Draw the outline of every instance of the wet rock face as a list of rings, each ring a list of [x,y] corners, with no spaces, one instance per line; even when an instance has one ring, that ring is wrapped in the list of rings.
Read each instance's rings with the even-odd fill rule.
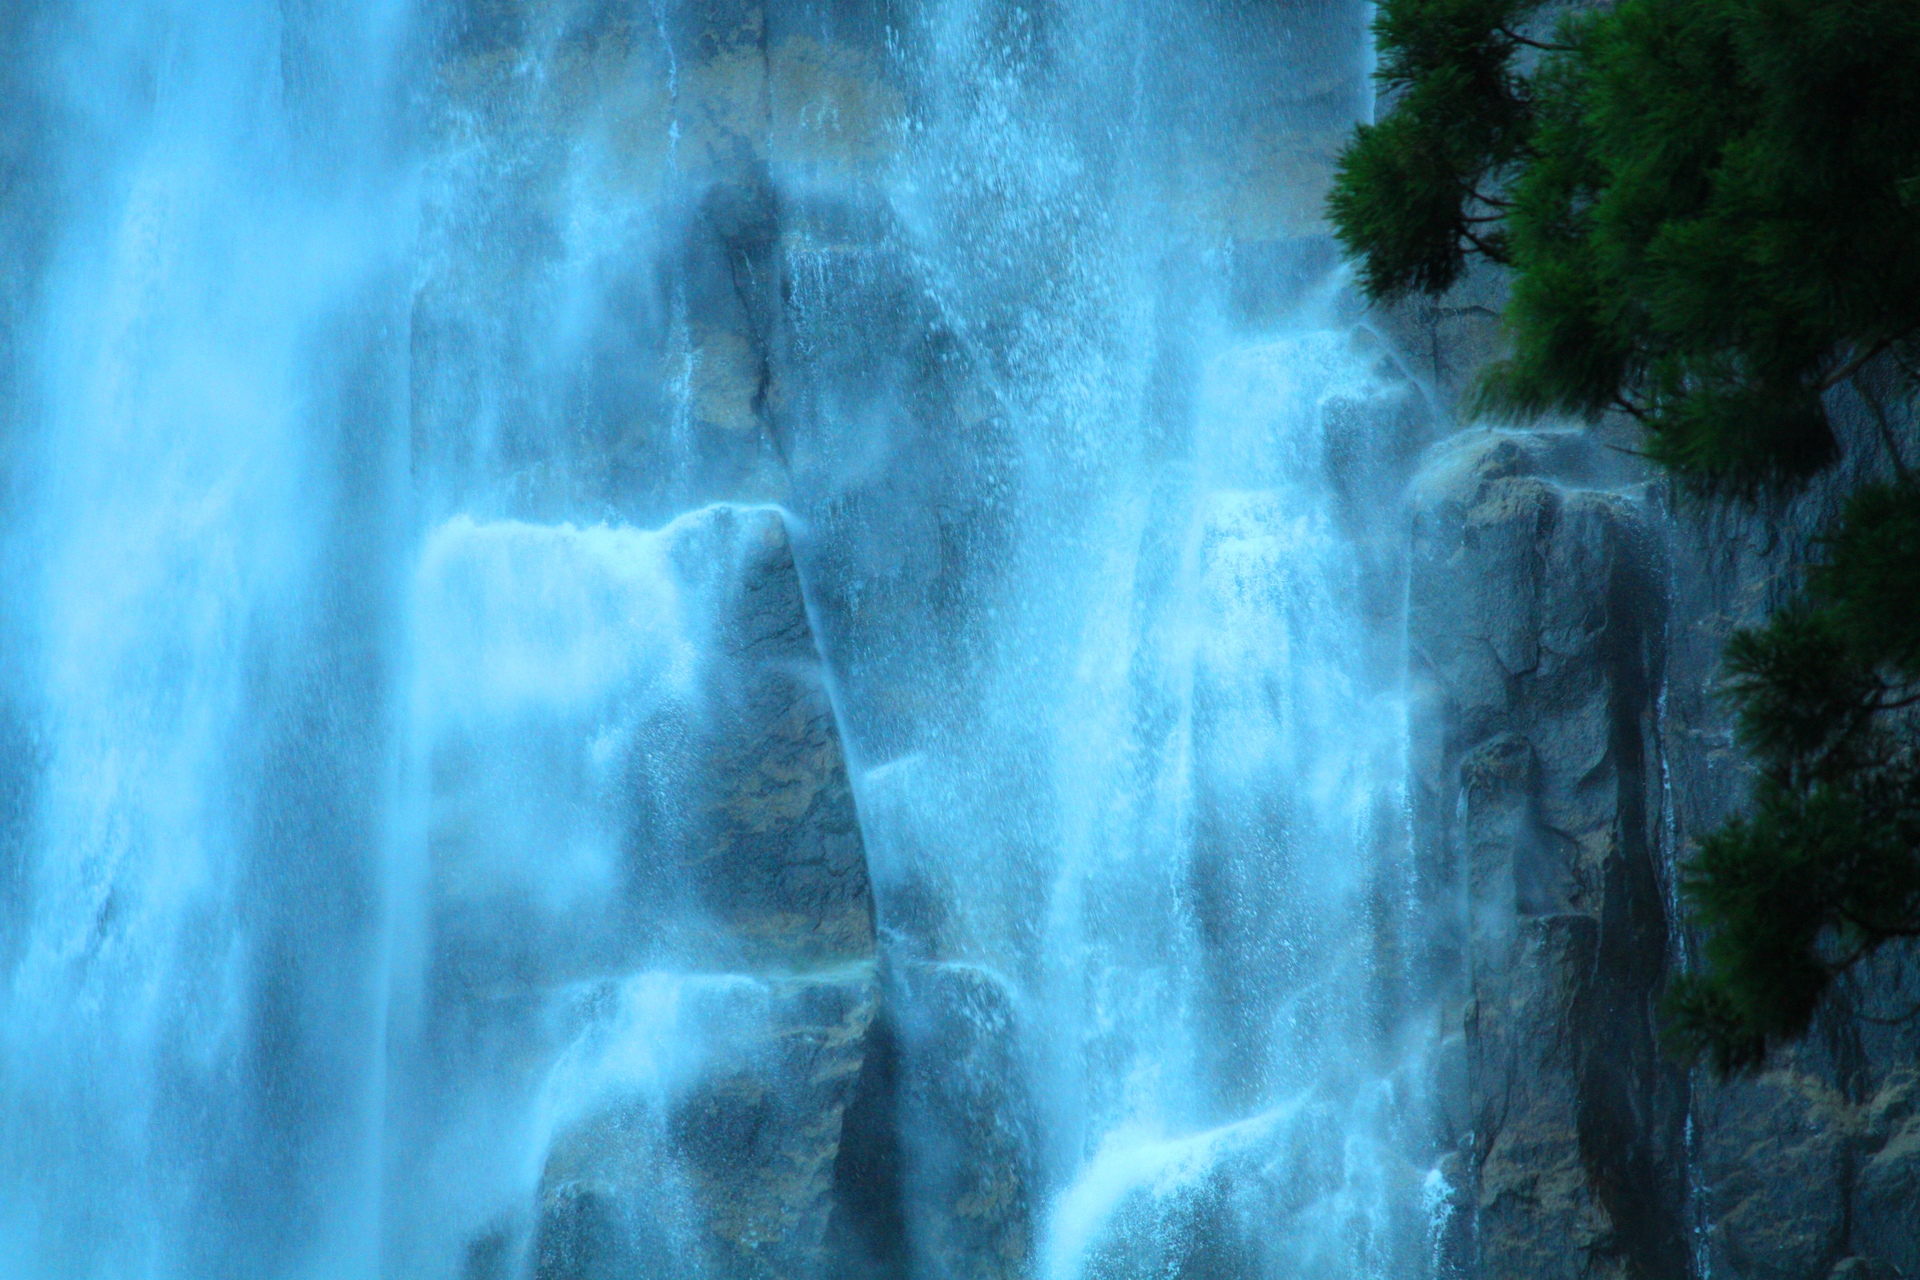
[[[669,1028],[675,1050],[698,1058],[674,1078],[652,1077],[634,1090],[617,1089],[557,1135],[547,1160],[533,1254],[537,1280],[564,1280],[632,1273],[775,1280],[825,1275],[842,1121],[860,1076],[879,999],[870,890],[847,774],[783,523],[771,509],[718,509],[687,525],[670,556],[710,625],[698,666],[696,708],[672,736],[674,761],[635,789],[648,811],[635,847],[664,892],[689,896],[693,922],[676,951],[726,970],[675,995],[685,1014]]]
[[[909,960],[894,985],[895,1002],[906,1019],[901,1027],[902,1071],[897,1107],[903,1133],[941,1136],[939,1143],[920,1142],[903,1181],[910,1245],[917,1273],[939,1280],[1014,1280],[1027,1274],[1035,1227],[1032,1119],[1014,1047],[1012,991],[1001,978],[975,965]]]
[[[709,507],[656,532],[456,521],[436,536],[423,606],[449,671],[435,691],[433,851],[438,983],[452,993],[606,978],[652,966],[711,971],[790,971],[873,958],[873,899],[838,731],[780,512],[768,508]],[[537,875],[513,854],[532,840],[552,849]]]
[[[746,965],[798,967],[873,957],[873,908],[859,826],[834,716],[783,521],[774,510],[720,508],[675,544],[674,557],[689,578],[709,577],[707,611],[717,621],[700,680],[703,723],[688,726],[686,746],[697,766],[650,800],[677,813],[688,835],[670,879],[677,886],[692,886],[702,908],[723,926],[728,948]]]
[[[830,1274],[827,1233],[843,1117],[862,1066],[879,993],[870,964],[838,972],[768,983],[764,1019],[735,1035],[698,1079],[670,1098],[636,1095],[594,1113],[557,1138],[547,1161],[533,1259],[535,1280],[576,1280],[603,1275],[721,1277],[727,1280],[781,1280]]]
[[[1920,1275],[1920,1203],[1908,1130],[1915,1066],[1920,1060],[1920,1019],[1900,1019],[1920,989],[1920,952],[1883,951],[1829,1001],[1803,1043],[1775,1055],[1758,1078],[1718,1084],[1703,1078],[1697,1083],[1695,1185],[1702,1254],[1715,1280],[1746,1280],[1750,1277],[1890,1277]],[[1883,464],[1875,424],[1843,401],[1834,407],[1844,455],[1837,469],[1792,502],[1767,512],[1701,511],[1679,504],[1664,518],[1673,571],[1664,744],[1670,779],[1673,846],[1678,854],[1742,808],[1749,769],[1732,733],[1731,708],[1723,697],[1721,655],[1734,629],[1762,623],[1800,585],[1798,571],[1847,492]]]
[[[444,108],[428,123],[442,143],[426,176],[428,263],[412,317],[414,464],[440,494],[458,499],[494,492],[505,477],[521,510],[547,515],[601,507],[648,525],[704,500],[790,500],[789,462],[772,436],[790,256],[814,241],[861,239],[860,233],[822,223],[872,221],[878,208],[856,192],[886,160],[905,101],[886,73],[884,47],[895,16],[867,0],[767,4],[738,0],[648,6],[551,0],[458,0],[439,35],[435,72]]]
[[[1456,1010],[1461,1063],[1440,1110],[1453,1118],[1463,1196],[1475,1229],[1452,1234],[1450,1267],[1481,1276],[1685,1276],[1684,1078],[1658,1056],[1651,1006],[1666,964],[1667,924],[1659,870],[1646,823],[1661,601],[1652,539],[1639,501],[1608,488],[1607,465],[1566,434],[1467,433],[1441,446],[1416,482],[1409,626],[1417,708],[1413,720],[1417,843],[1434,973],[1458,975],[1435,994]]]
[[[575,1280],[633,1276],[784,1280],[835,1274],[828,1250],[843,1118],[861,1078],[880,997],[870,884],[839,734],[781,513],[770,508],[709,507],[657,531],[456,521],[437,534],[422,589],[424,626],[444,648],[450,677],[429,694],[435,713],[433,1052],[451,1078],[515,1099],[537,1127],[522,1139],[507,1130],[502,1181],[524,1178],[512,1161],[538,1161],[538,1186],[467,1252],[470,1275]],[[552,853],[530,882],[523,851],[529,842]]]
[[[1539,708],[1578,705],[1524,673],[1563,650],[1546,638],[1541,592],[1587,592],[1596,606],[1614,591],[1592,563],[1556,557],[1558,504],[1573,490],[1632,492],[1622,461],[1603,446],[1639,447],[1630,425],[1611,421],[1583,433],[1460,434],[1435,449],[1416,492],[1414,675],[1425,691],[1415,721],[1417,830],[1433,893],[1444,895],[1476,877],[1469,911],[1437,902],[1427,946],[1437,968],[1469,972],[1470,937],[1497,940],[1508,912],[1486,910],[1486,885],[1514,879],[1517,903],[1544,887],[1530,909],[1582,895],[1581,914],[1593,914],[1591,863],[1579,847],[1551,848],[1574,830],[1547,816],[1552,772],[1595,757],[1576,732],[1552,741],[1520,729],[1527,751],[1505,741],[1516,693]],[[1632,1091],[1614,1093],[1612,1132],[1641,1136],[1629,1148],[1663,1153],[1685,1176],[1644,1179],[1657,1204],[1680,1206],[1688,1231],[1663,1250],[1667,1274],[1853,1280],[1920,1275],[1920,1197],[1906,1116],[1920,1044],[1920,1019],[1886,1026],[1830,1008],[1806,1043],[1776,1057],[1761,1077],[1725,1085],[1694,1077],[1691,1145],[1672,1136],[1672,1107],[1634,1108]],[[1660,701],[1641,770],[1659,777],[1643,806],[1619,805],[1620,830],[1655,851],[1650,864],[1667,883],[1691,844],[1742,808],[1748,778],[1722,688],[1721,653],[1734,630],[1759,624],[1799,586],[1796,568],[1849,489],[1884,464],[1874,424],[1844,400],[1835,402],[1843,460],[1795,501],[1748,513],[1649,489],[1628,508],[1646,535],[1622,553],[1650,596],[1664,600],[1665,624],[1643,638]],[[1503,349],[1498,316],[1508,297],[1504,273],[1481,265],[1446,296],[1388,310],[1378,321],[1444,405],[1458,404],[1473,374]],[[1595,1032],[1555,962],[1518,964],[1512,979],[1545,996],[1532,1031],[1578,1050],[1616,1080],[1642,1078],[1643,1037]],[[1449,1135],[1473,1134],[1485,1056],[1463,1071],[1470,1048],[1492,1045],[1483,1014],[1442,1048],[1442,1073],[1462,1081],[1441,1108]],[[1597,977],[1636,952],[1646,964],[1680,953],[1682,925],[1635,909],[1610,949],[1604,904],[1592,971]],[[1566,1211],[1559,1228],[1518,1194],[1496,1238],[1531,1238],[1567,1255],[1621,1238]],[[1555,1263],[1501,1256],[1464,1203],[1447,1235],[1460,1273],[1491,1277],[1550,1273]],[[1877,1017],[1905,1011],[1920,988],[1920,960],[1888,955],[1847,999]],[[1606,1179],[1586,1147],[1581,1165],[1547,1179],[1612,1206],[1623,1184]],[[1464,1155],[1448,1165],[1484,1204],[1489,1184]],[[1624,711],[1647,702],[1620,682],[1597,688]],[[1461,775],[1482,743],[1473,771],[1491,782],[1476,795]],[[1614,881],[1603,877],[1596,889],[1612,902]],[[1629,1274],[1655,1274],[1628,1257]]]
[[[1712,1275],[1718,1280],[1867,1280],[1920,1274],[1920,1127],[1912,1120],[1918,1028],[1880,1025],[1828,1009],[1805,1044],[1777,1055],[1760,1077],[1721,1084],[1699,1075],[1689,1084],[1658,1051],[1655,1002],[1680,943],[1667,906],[1676,858],[1741,805],[1743,774],[1724,702],[1715,697],[1721,649],[1735,627],[1759,623],[1793,584],[1785,568],[1830,513],[1835,495],[1821,486],[1776,521],[1663,506],[1600,448],[1572,433],[1465,432],[1436,447],[1415,484],[1410,617],[1415,824],[1436,999],[1458,1010],[1435,1061],[1454,1215],[1440,1237],[1444,1268],[1467,1277]],[[1912,989],[1909,962],[1891,956],[1849,1000]]]

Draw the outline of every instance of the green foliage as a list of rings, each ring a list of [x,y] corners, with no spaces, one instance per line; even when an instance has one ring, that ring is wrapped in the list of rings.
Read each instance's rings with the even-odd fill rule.
[[[1382,0],[1375,28],[1389,110],[1357,133],[1342,158],[1328,212],[1371,297],[1444,292],[1477,255],[1510,268],[1509,356],[1481,373],[1471,407],[1497,417],[1630,415],[1643,427],[1646,453],[1700,493],[1739,498],[1795,489],[1836,462],[1840,447],[1828,412],[1842,394],[1859,393],[1900,482],[1862,488],[1827,537],[1800,597],[1762,628],[1735,636],[1726,655],[1742,741],[1759,767],[1750,814],[1706,838],[1684,875],[1683,894],[1705,939],[1702,969],[1677,983],[1669,1004],[1674,1039],[1726,1072],[1757,1066],[1771,1045],[1799,1036],[1837,975],[1887,941],[1920,935],[1920,771],[1912,704],[1920,683],[1920,502],[1901,457],[1911,451],[1914,354],[1920,346],[1920,5],[1910,0],[1621,0],[1564,15],[1543,35],[1540,4],[1501,0]],[[1905,416],[1895,423],[1882,396],[1891,381]]]
[[[1818,1003],[1841,972],[1889,940],[1920,937],[1920,755],[1912,718],[1920,693],[1920,489],[1907,480],[1865,486],[1853,495],[1807,576],[1807,589],[1762,628],[1736,633],[1725,654],[1741,741],[1760,768],[1751,813],[1708,836],[1683,874],[1682,892],[1706,937],[1703,969],[1677,982],[1668,999],[1669,1030],[1682,1052],[1707,1055],[1722,1075],[1759,1066],[1772,1045],[1802,1036]]]
[[[1429,0],[1420,4],[1383,5],[1375,25],[1382,55],[1379,77],[1386,90],[1400,95],[1395,110],[1376,124],[1362,125],[1341,160],[1332,198],[1336,230],[1349,253],[1360,258],[1367,288],[1378,297],[1410,290],[1442,292],[1463,272],[1469,248],[1504,260],[1504,233],[1490,225],[1498,220],[1472,198],[1487,177],[1511,165],[1522,151],[1532,118],[1525,80],[1512,69],[1513,54],[1523,46],[1510,27],[1536,8],[1540,0]]]
[[[1912,484],[1869,486],[1854,497],[1838,528],[1828,540],[1830,555],[1811,575],[1812,589],[1828,604],[1839,630],[1851,637],[1864,658],[1908,680],[1920,679],[1920,506]]]
[[[1912,854],[1920,835],[1920,774],[1907,756],[1866,769],[1845,781],[1821,781],[1798,787],[1770,778],[1758,788],[1754,812],[1707,836],[1685,874],[1683,888],[1706,935],[1703,970],[1678,979],[1668,997],[1669,1036],[1683,1053],[1704,1053],[1722,1076],[1759,1067],[1771,1045],[1802,1036],[1835,975],[1889,937],[1911,937],[1920,907],[1920,862]]]
[[[1520,34],[1540,5],[1509,0],[1385,0],[1375,26],[1391,110],[1359,131],[1342,156],[1329,206],[1336,232],[1373,297],[1445,290],[1477,254],[1514,268],[1508,324],[1514,353],[1483,378],[1476,406],[1496,414],[1631,412],[1646,421],[1653,456],[1704,488],[1742,493],[1799,483],[1831,462],[1836,450],[1820,397],[1859,362],[1920,329],[1920,75],[1920,7],[1907,0],[1629,0],[1562,19],[1547,40]]]

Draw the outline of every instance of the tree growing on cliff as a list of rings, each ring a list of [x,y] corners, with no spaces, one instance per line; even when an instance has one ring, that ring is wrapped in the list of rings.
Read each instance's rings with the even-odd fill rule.
[[[1481,371],[1469,407],[1501,418],[1626,415],[1638,423],[1648,455],[1701,495],[1734,502],[1794,492],[1840,459],[1832,409],[1849,395],[1872,426],[1889,480],[1862,485],[1818,545],[1800,596],[1760,628],[1736,634],[1725,656],[1742,739],[1758,766],[1750,813],[1708,836],[1682,872],[1682,894],[1704,939],[1703,964],[1675,982],[1666,1006],[1674,1042],[1726,1073],[1757,1067],[1771,1046],[1800,1037],[1839,977],[1890,941],[1920,936],[1920,487],[1907,470],[1920,377],[1920,5],[1911,0],[1625,0],[1567,11],[1535,0],[1382,0],[1375,25],[1386,112],[1357,131],[1341,158],[1328,212],[1371,297],[1444,293],[1477,256],[1510,269],[1509,356]]]

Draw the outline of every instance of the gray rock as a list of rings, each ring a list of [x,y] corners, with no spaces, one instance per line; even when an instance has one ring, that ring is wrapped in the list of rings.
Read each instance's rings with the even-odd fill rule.
[[[827,1274],[826,1240],[842,1121],[863,1063],[880,989],[871,963],[838,971],[773,981],[757,1019],[732,1011],[697,1078],[665,1097],[652,1089],[614,1098],[562,1132],[552,1144],[542,1181],[540,1219],[534,1243],[535,1280],[581,1280],[620,1275],[724,1277],[728,1280],[802,1280]]]
[[[1445,1265],[1465,1275],[1531,1275],[1565,1265],[1552,1255],[1584,1232],[1597,1249],[1576,1265],[1654,1275],[1887,1277],[1919,1274],[1920,1193],[1906,1146],[1920,1021],[1853,1019],[1840,1000],[1823,1011],[1812,1036],[1759,1080],[1699,1090],[1687,1136],[1688,1089],[1653,1048],[1654,1000],[1669,961],[1698,951],[1665,909],[1687,850],[1742,807],[1750,774],[1723,693],[1722,651],[1732,631],[1759,623],[1800,585],[1799,568],[1849,490],[1888,469],[1864,403],[1842,394],[1831,399],[1842,459],[1796,498],[1744,509],[1653,487],[1628,451],[1643,447],[1635,425],[1619,414],[1584,431],[1465,431],[1434,449],[1413,488],[1412,655],[1412,795],[1427,969],[1439,975],[1432,998],[1446,1011],[1480,1010],[1480,1028],[1450,1012],[1436,1059],[1441,1123],[1461,1185],[1479,1179],[1477,1232],[1449,1231]],[[1497,317],[1508,296],[1505,273],[1480,264],[1444,297],[1387,307],[1373,319],[1447,407],[1505,342]],[[1520,1110],[1570,1110],[1575,1164],[1541,1146],[1523,1159],[1475,1166],[1467,1101],[1510,1096]],[[1534,1032],[1571,1037],[1572,1093],[1544,1059],[1506,1069],[1489,1059],[1487,1008],[1541,1012]],[[1882,1016],[1910,1007],[1920,976],[1913,951],[1877,957],[1843,994],[1856,1010]],[[1557,949],[1526,950],[1530,929],[1560,911],[1597,922],[1591,973],[1577,991]],[[1549,1213],[1516,1189],[1534,1172],[1591,1196],[1613,1225],[1611,1239],[1584,1208]],[[1454,1025],[1467,1026],[1464,1071]]]
[[[690,894],[698,913],[677,934],[682,958],[767,972],[765,1000],[721,1014],[694,1040],[707,1054],[696,1075],[664,1099],[655,1091],[613,1100],[557,1139],[548,1158],[536,1250],[539,1280],[575,1280],[643,1261],[655,1268],[705,1262],[695,1274],[751,1280],[794,1280],[823,1274],[843,1113],[852,1099],[878,1003],[871,897],[851,791],[784,524],[776,511],[720,507],[678,521],[670,555],[688,602],[712,622],[699,662],[697,710],[678,726],[673,779],[645,832],[655,838],[658,882],[668,892]]]
[[[833,709],[780,512],[718,505],[681,518],[657,534],[501,523],[454,534],[440,556],[439,626],[478,634],[460,659],[479,670],[558,669],[554,693],[509,674],[502,689],[470,694],[434,745],[433,885],[443,986],[495,995],[657,967],[790,970],[872,957],[873,907],[858,822]],[[551,848],[543,877],[522,854],[529,840]],[[528,701],[551,696],[551,708],[529,716]]]
[[[474,671],[507,669],[506,684],[459,700],[436,758],[437,1052],[552,1125],[532,1214],[477,1238],[467,1256],[471,1274],[581,1280],[633,1276],[798,1280],[825,1275],[843,1116],[856,1091],[880,999],[871,890],[836,722],[782,517],[775,509],[720,506],[687,515],[657,533],[519,525],[472,526],[443,548],[441,622],[473,631]],[[619,855],[616,871],[501,928],[502,913],[529,899],[524,840],[562,845],[570,838]],[[553,820],[497,830],[492,818],[521,815],[487,786],[503,777]]]
[[[1787,1067],[1757,1079],[1704,1090],[1700,1111],[1704,1136],[1700,1170],[1708,1187],[1709,1249],[1716,1272],[1753,1280],[1818,1280],[1846,1254],[1846,1172],[1850,1154],[1851,1117],[1845,1099],[1813,1075]]]
[[[1578,434],[1554,432],[1467,432],[1440,445],[1414,482],[1409,624],[1415,691],[1412,752],[1418,862],[1434,969],[1461,975],[1461,986],[1436,993],[1463,1013],[1465,1080],[1453,1084],[1440,1109],[1471,1117],[1459,1156],[1475,1226],[1447,1237],[1468,1254],[1447,1264],[1481,1276],[1684,1275],[1684,1079],[1658,1055],[1651,1008],[1667,958],[1665,905],[1648,822],[1649,736],[1661,610],[1656,551],[1641,504],[1621,468]]]
[[[700,676],[702,718],[683,728],[692,767],[675,778],[662,800],[677,806],[682,843],[671,877],[674,886],[691,886],[700,905],[726,932],[724,948],[737,964],[803,966],[871,957],[874,947],[872,900],[860,831],[833,710],[782,517],[774,509],[717,507],[691,519],[672,551],[683,578],[696,583],[714,630]]]
[[[1506,350],[1506,337],[1501,328],[1499,313],[1507,301],[1508,289],[1505,272],[1474,259],[1462,280],[1442,298],[1414,297],[1382,310],[1378,322],[1405,353],[1415,372],[1433,385],[1442,402],[1450,406],[1459,399],[1469,380],[1486,361],[1499,357]]]
[[[1582,1071],[1588,1051],[1582,1032],[1589,1016],[1599,927],[1587,915],[1563,914],[1527,921],[1512,941],[1502,972],[1483,976],[1468,1014],[1477,1155],[1478,1268],[1483,1275],[1549,1279],[1621,1272],[1613,1218],[1582,1161]]]
[[[909,1236],[917,1274],[940,1280],[1014,1280],[1027,1274],[1033,1247],[1036,1215],[1032,1116],[1019,1082],[1025,1077],[1015,1056],[1013,997],[1004,980],[977,965],[950,962],[911,961],[901,966],[895,996],[901,1022],[903,1073],[899,1123],[908,1146],[905,1190]]]
[[[1103,1242],[1090,1251],[1084,1274],[1091,1280],[1223,1280],[1264,1273],[1260,1236],[1240,1209],[1243,1197],[1230,1169],[1215,1168],[1173,1187],[1135,1190],[1112,1214]]]
[[[1854,1186],[1853,1235],[1856,1249],[1896,1269],[1900,1276],[1920,1276],[1920,1116],[1909,1116],[1859,1170]],[[1907,1094],[1911,1097],[1911,1076]]]
[[[1807,1040],[1775,1058],[1759,1081],[1701,1090],[1695,1121],[1700,1203],[1714,1276],[1842,1274],[1883,1277],[1915,1273],[1912,1240],[1920,1213],[1913,1193],[1902,1193],[1899,1154],[1875,1164],[1909,1115],[1914,1062],[1920,1054],[1920,1021],[1881,1023],[1854,1019],[1839,1001],[1822,1009]],[[1670,566],[1671,622],[1664,638],[1665,689],[1659,746],[1664,760],[1668,860],[1674,862],[1744,804],[1751,768],[1733,733],[1732,707],[1724,696],[1723,648],[1734,629],[1760,624],[1800,583],[1797,569],[1848,490],[1884,465],[1876,427],[1858,406],[1837,398],[1833,407],[1844,456],[1835,471],[1815,481],[1800,497],[1756,510],[1672,500],[1661,521]],[[1880,955],[1846,983],[1847,1004],[1880,1017],[1906,1009],[1917,986],[1911,951]]]

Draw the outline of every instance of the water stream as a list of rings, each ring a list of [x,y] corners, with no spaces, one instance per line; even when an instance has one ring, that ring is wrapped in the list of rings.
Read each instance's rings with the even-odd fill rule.
[[[1423,1277],[1433,1256],[1428,1039],[1405,814],[1404,476],[1429,429],[1426,402],[1355,307],[1316,215],[1332,151],[1369,104],[1363,4],[1255,0],[39,0],[2,13],[0,185],[0,1110],[0,1277],[999,1280]]]

